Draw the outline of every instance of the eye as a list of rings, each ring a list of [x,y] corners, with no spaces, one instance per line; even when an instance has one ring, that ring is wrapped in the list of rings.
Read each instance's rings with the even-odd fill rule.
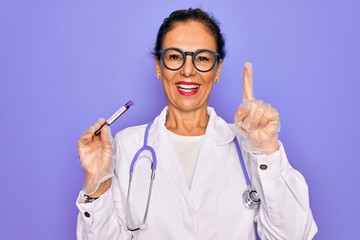
[[[181,55],[177,54],[173,54],[169,55],[169,60],[181,60]]]
[[[167,51],[165,57],[166,61],[183,61],[183,57],[181,53],[182,52],[180,52],[176,50],[171,49]]]
[[[198,52],[200,53],[196,54],[195,59],[196,62],[206,63],[207,62],[212,62],[213,60],[213,58],[212,53],[211,53],[207,51],[202,51],[204,52]]]
[[[208,62],[210,59],[208,57],[204,56],[198,56],[196,59],[196,61],[204,62]]]

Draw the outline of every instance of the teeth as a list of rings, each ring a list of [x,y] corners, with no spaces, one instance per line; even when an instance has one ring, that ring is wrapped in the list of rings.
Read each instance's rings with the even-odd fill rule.
[[[193,90],[198,88],[200,86],[198,85],[190,85],[182,84],[178,84],[177,87],[184,90]]]

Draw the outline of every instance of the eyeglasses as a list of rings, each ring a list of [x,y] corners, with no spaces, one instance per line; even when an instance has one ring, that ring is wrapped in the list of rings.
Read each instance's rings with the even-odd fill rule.
[[[164,49],[160,49],[158,53],[160,54],[162,62],[167,69],[174,71],[178,70],[185,64],[186,60],[186,56],[188,55],[192,56],[192,62],[195,68],[200,72],[207,72],[213,69],[216,63],[220,57],[220,53],[205,49],[201,49],[196,51],[197,52],[192,52],[188,51],[184,52],[180,49],[176,48],[168,48]]]

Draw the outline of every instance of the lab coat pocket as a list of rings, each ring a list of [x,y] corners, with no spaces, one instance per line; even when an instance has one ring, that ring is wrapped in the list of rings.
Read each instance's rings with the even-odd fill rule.
[[[217,199],[218,221],[218,239],[223,240],[233,240],[231,239],[242,240],[240,239],[246,240],[255,239],[255,232],[253,219],[254,217],[254,210],[246,208],[243,203],[242,197],[242,193],[238,193],[234,194],[218,195]]]

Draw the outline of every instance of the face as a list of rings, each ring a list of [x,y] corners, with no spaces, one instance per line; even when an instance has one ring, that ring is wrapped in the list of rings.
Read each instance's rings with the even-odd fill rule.
[[[187,55],[185,64],[180,69],[173,71],[166,68],[162,62],[156,59],[155,63],[157,75],[161,77],[161,78],[166,95],[169,108],[173,107],[181,111],[193,111],[202,108],[207,107],[208,99],[214,82],[219,78],[222,66],[222,62],[216,63],[213,69],[208,72],[199,72],[194,66],[190,55]],[[209,32],[203,24],[196,22],[188,22],[184,23],[177,23],[172,30],[166,34],[162,44],[162,49],[171,48],[176,48],[180,49],[184,52],[188,51],[195,52],[200,49],[204,49],[216,51],[216,44],[215,39]]]

